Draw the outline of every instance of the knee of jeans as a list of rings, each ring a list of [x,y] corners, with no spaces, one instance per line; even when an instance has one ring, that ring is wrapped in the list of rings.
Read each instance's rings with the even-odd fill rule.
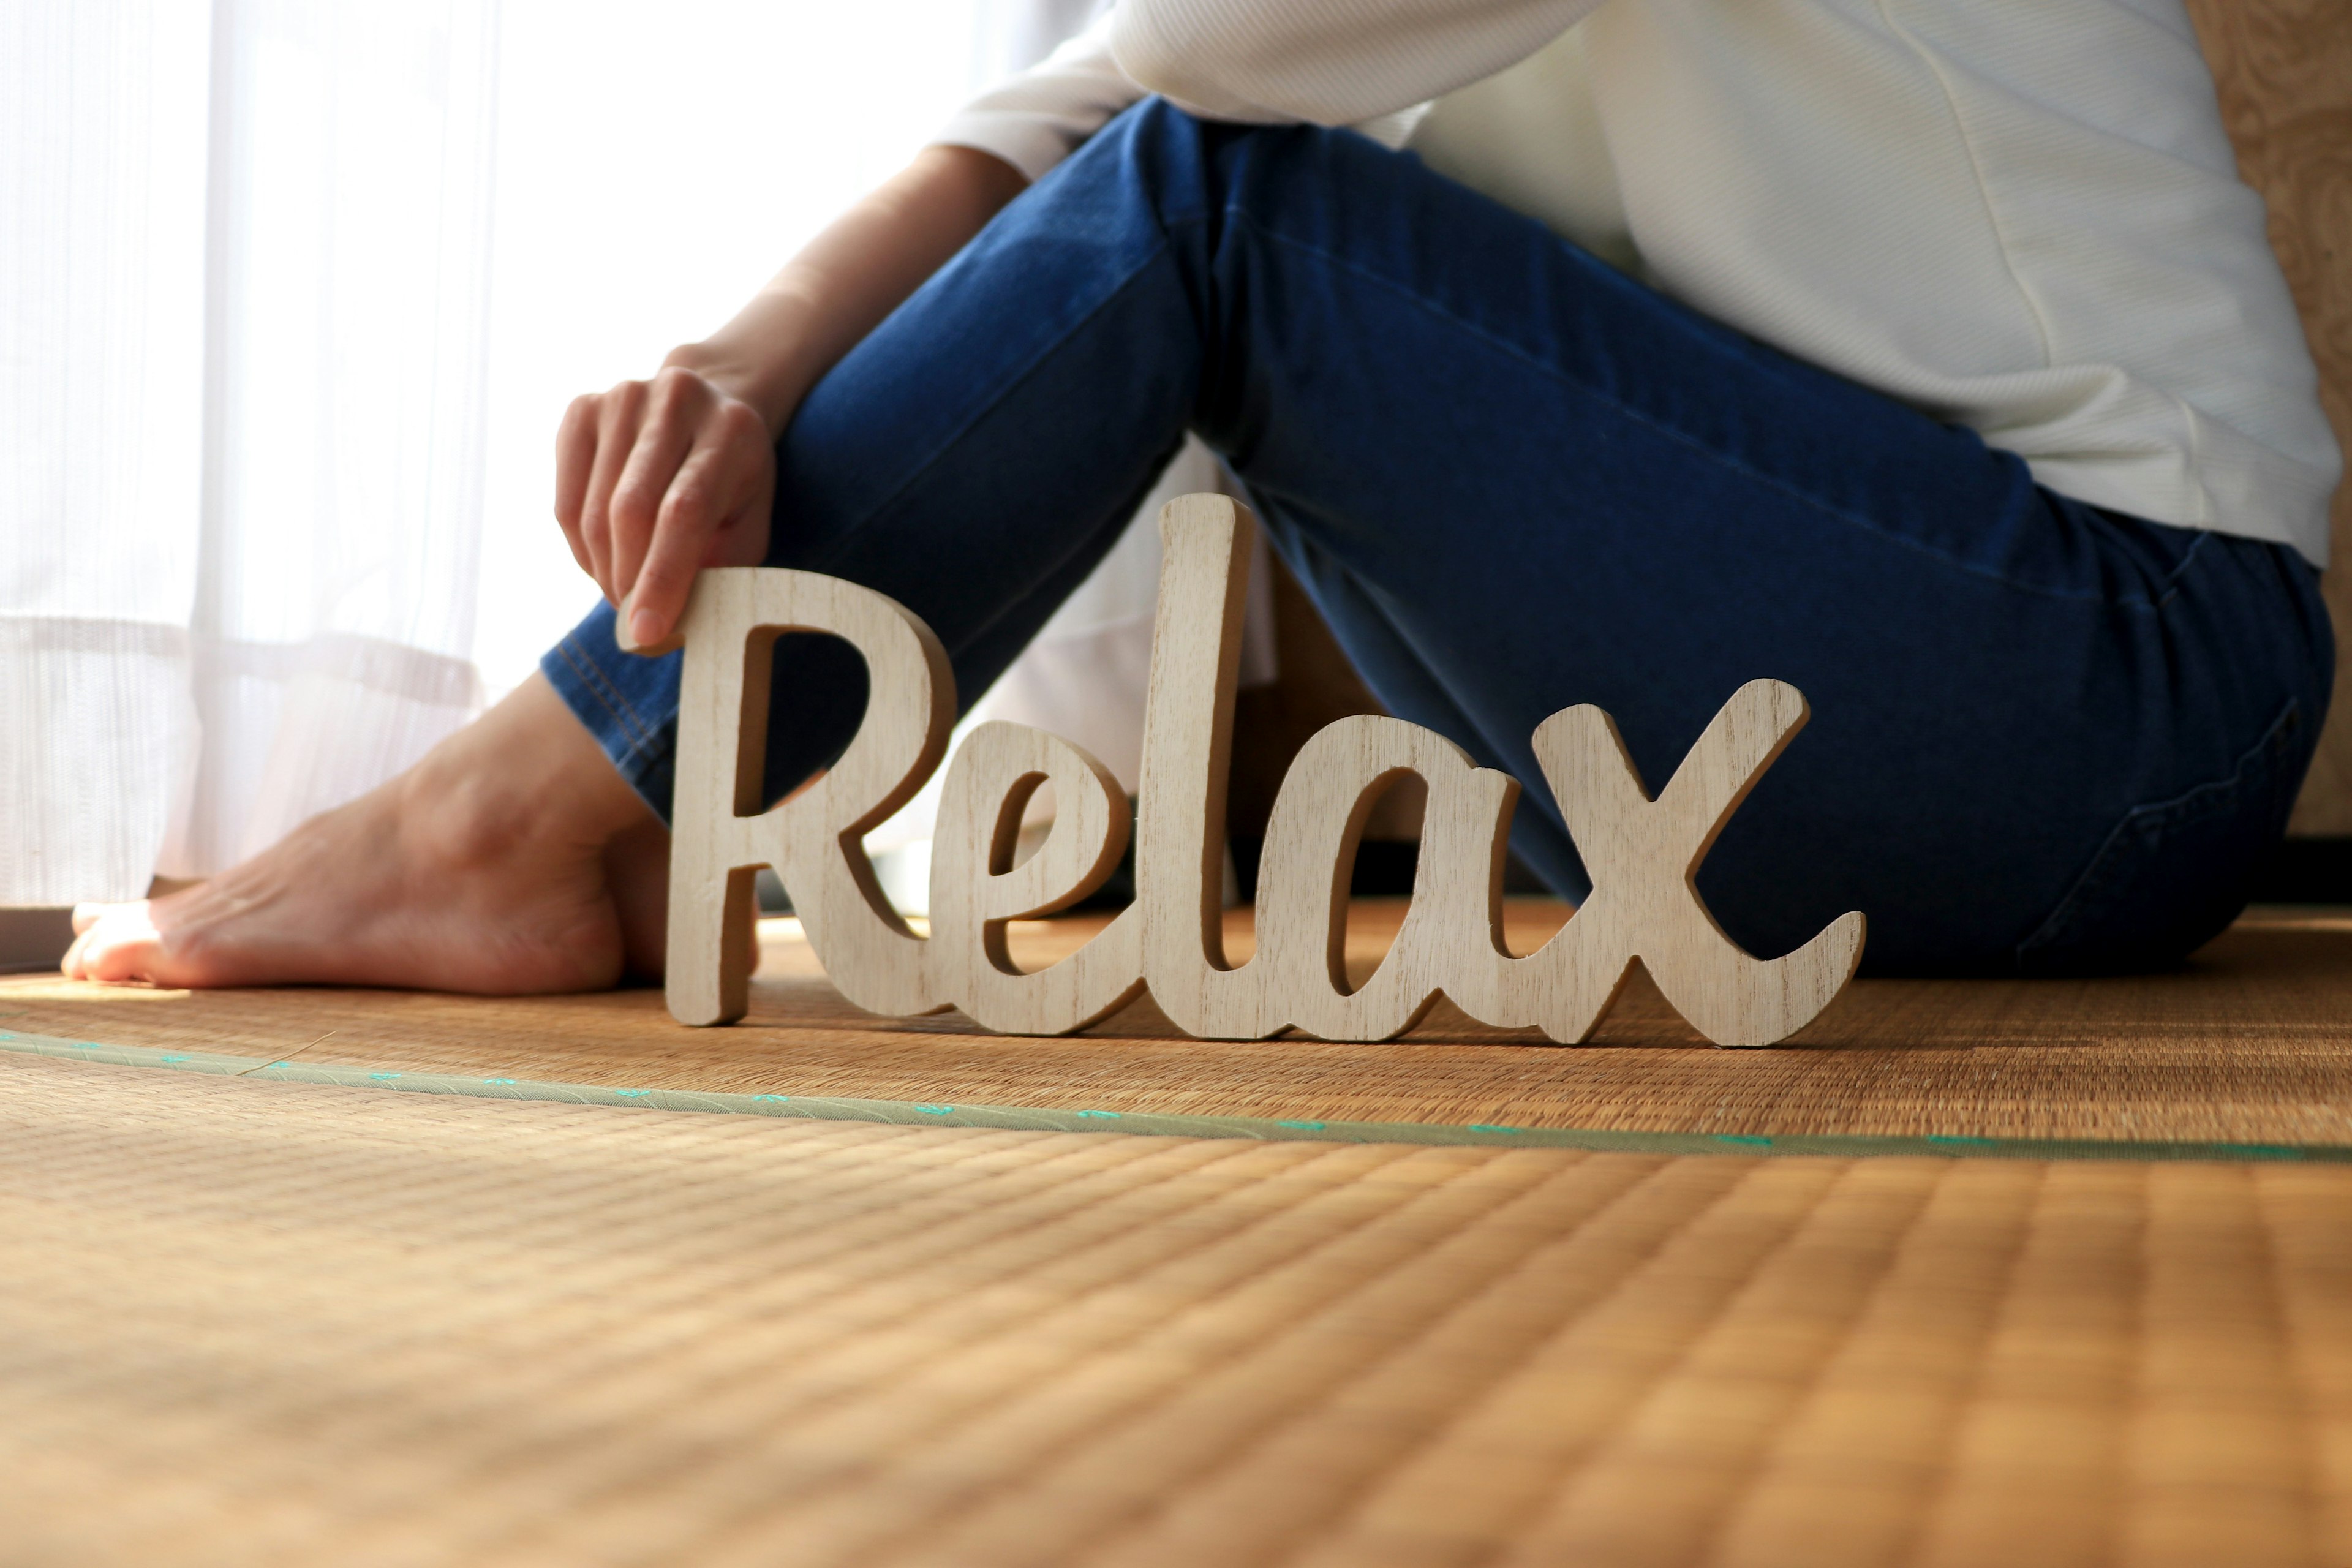
[[[1046,177],[1050,180],[1085,181],[1108,171],[1110,179],[1129,191],[1143,193],[1164,226],[1212,214],[1218,205],[1209,184],[1215,171],[1209,143],[1216,128],[1156,95],[1135,104],[1112,120]]]
[[[1105,160],[1120,169],[1120,177],[1148,194],[1164,226],[1214,217],[1228,205],[1268,184],[1262,176],[1297,158],[1310,155],[1322,133],[1316,127],[1244,124],[1204,120],[1156,95],[1129,108],[1089,140],[1069,162]]]

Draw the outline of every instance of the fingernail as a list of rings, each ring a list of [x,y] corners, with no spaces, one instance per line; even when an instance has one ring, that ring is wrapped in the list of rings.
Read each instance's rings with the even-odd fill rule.
[[[659,639],[660,627],[656,617],[651,610],[638,609],[632,613],[629,624],[633,641],[641,646],[650,645]]]

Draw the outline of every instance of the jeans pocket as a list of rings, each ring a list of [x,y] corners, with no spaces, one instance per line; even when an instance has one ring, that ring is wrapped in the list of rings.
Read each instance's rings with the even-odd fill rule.
[[[2219,933],[2242,910],[2251,877],[2259,859],[2279,838],[2315,740],[2299,702],[2290,700],[2259,742],[2241,758],[2233,773],[2171,798],[2128,810],[2050,916],[2016,950],[2020,973],[2041,974],[2147,970],[2174,963]]]

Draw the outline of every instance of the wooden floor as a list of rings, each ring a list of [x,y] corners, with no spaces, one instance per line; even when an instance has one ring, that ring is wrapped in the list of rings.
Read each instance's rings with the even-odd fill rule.
[[[2327,1161],[2352,1139],[2352,921],[2307,915],[2247,921],[2181,975],[2086,984],[1863,984],[1790,1048],[1710,1051],[1639,998],[1592,1047],[1557,1049],[1445,1021],[1389,1047],[1184,1042],[1140,1009],[1077,1041],[1003,1041],[943,1018],[889,1025],[846,1013],[780,926],[750,1027],[679,1031],[650,994],[511,1004],[336,990],[194,995],[19,979],[0,991],[0,1564],[386,1563],[1612,1565],[2352,1564],[2352,1166]],[[1080,1132],[679,1112],[490,1097],[535,1084],[651,1092],[657,1082],[709,1091],[1061,1109]],[[1325,1117],[1412,1129],[1479,1121],[1663,1133],[1743,1130],[1706,1155],[1288,1136]],[[1102,1109],[1251,1117],[1244,1137],[1124,1136]],[[1797,1130],[1918,1142],[1841,1159],[1741,1152]],[[2231,1158],[2087,1158],[2120,1140],[2227,1142]],[[278,1062],[325,1064],[347,1082],[266,1081]],[[1080,933],[1060,924],[1026,935],[1040,958]],[[2053,1139],[1975,1159],[1969,1138]],[[446,1079],[467,1093],[386,1092]]]

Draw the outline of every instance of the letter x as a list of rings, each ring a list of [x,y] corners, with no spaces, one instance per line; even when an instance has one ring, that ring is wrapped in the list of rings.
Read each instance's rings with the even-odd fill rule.
[[[1635,957],[1643,960],[1666,998],[1707,1037],[1723,1046],[1773,1044],[1811,1021],[1850,979],[1859,959],[1866,922],[1859,911],[1843,916],[1794,952],[1768,962],[1747,954],[1723,932],[1696,892],[1696,870],[1731,815],[1810,716],[1801,693],[1784,682],[1761,679],[1743,686],[1721,709],[1656,799],[1650,798],[1610,715],[1590,704],[1561,710],[1538,728],[1532,743],[1595,889],[1562,933],[1576,952],[1568,972],[1607,992],[1577,999],[1592,1007],[1579,1033],[1587,1033]]]

